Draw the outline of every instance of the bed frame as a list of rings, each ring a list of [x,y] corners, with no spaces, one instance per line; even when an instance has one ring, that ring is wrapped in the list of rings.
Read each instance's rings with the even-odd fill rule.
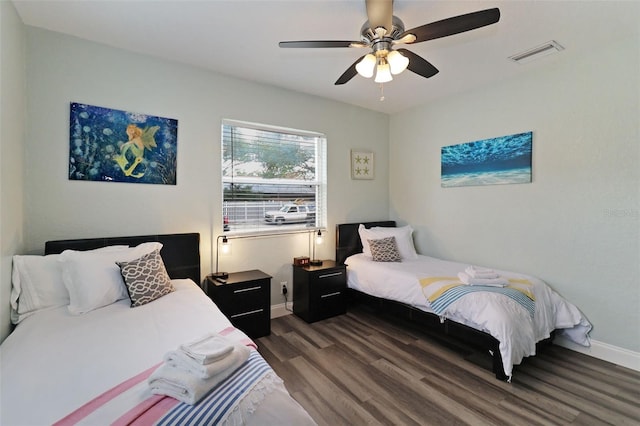
[[[492,336],[488,334],[451,320],[440,321],[440,317],[433,313],[427,312],[403,303],[371,296],[356,290],[349,289],[350,303],[364,303],[379,311],[418,325],[426,331],[433,334],[449,336],[459,340],[485,354],[490,354],[492,361],[492,370],[498,380],[507,380],[508,376],[504,372],[501,355],[499,349],[499,341]],[[359,226],[361,223],[367,228],[376,226],[387,227],[396,227],[396,221],[380,221],[376,222],[362,222],[356,223],[338,224],[336,228],[336,262],[343,265],[346,259],[351,255],[362,252],[362,246],[358,231]]]
[[[45,254],[57,254],[67,249],[80,250],[88,250],[113,245],[122,245],[135,246],[144,242],[159,242],[164,245],[160,252],[168,274],[173,279],[190,278],[199,285],[201,284],[200,255],[200,233],[183,233],[181,234],[171,234],[96,238],[46,241],[45,246]]]

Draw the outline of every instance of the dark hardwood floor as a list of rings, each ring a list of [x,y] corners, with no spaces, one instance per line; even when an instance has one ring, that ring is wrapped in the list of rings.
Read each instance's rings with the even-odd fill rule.
[[[290,393],[320,425],[398,424],[405,425],[600,425],[640,425],[640,373],[553,345],[543,348],[537,356],[530,358],[515,368],[512,383],[498,381],[489,369],[489,356],[470,355],[471,349],[462,343],[428,335],[409,324],[382,317],[363,306],[357,306],[345,314],[309,325],[292,314],[271,321],[272,334],[257,340],[260,352],[284,381]]]

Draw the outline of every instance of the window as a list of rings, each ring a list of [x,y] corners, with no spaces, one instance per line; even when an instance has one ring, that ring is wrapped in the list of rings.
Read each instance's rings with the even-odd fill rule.
[[[224,231],[243,233],[281,232],[298,231],[306,229],[326,227],[326,138],[322,134],[229,120],[222,120],[222,179],[223,191],[222,214]]]

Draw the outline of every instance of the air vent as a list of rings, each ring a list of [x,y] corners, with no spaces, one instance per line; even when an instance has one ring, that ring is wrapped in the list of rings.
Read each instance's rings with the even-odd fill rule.
[[[509,59],[515,62],[520,64],[527,63],[536,59],[556,53],[563,50],[565,48],[555,41],[552,40],[539,46],[535,47],[523,52],[510,56]]]

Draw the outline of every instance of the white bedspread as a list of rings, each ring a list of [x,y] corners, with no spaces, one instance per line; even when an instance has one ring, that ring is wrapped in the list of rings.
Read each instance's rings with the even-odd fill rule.
[[[181,344],[213,331],[217,332],[231,326],[229,321],[192,280],[173,280],[176,291],[144,306],[130,308],[130,301],[126,299],[84,315],[72,316],[64,307],[38,313],[24,320],[0,347],[0,424],[8,426],[21,425],[43,425],[55,422],[112,387],[161,362],[164,354]],[[268,395],[246,424],[314,424],[306,411],[290,396],[284,386],[280,385]]]
[[[576,307],[564,299],[538,278],[512,272],[496,270],[501,276],[512,278],[521,278],[530,281],[535,298],[535,314],[533,318],[515,301],[499,294],[484,292],[476,293],[465,296],[451,304],[443,316],[448,319],[464,324],[492,335],[500,342],[500,349],[505,374],[512,376],[513,365],[519,364],[524,357],[535,355],[535,342],[548,338],[554,329],[579,344],[586,346],[590,344],[588,334],[592,326]],[[428,312],[432,312],[428,301],[423,293],[419,280],[427,277],[448,276],[455,276],[470,265],[419,255],[417,260],[404,260],[400,262],[374,262],[360,253],[346,259],[347,268],[348,286],[369,295],[405,303]]]

